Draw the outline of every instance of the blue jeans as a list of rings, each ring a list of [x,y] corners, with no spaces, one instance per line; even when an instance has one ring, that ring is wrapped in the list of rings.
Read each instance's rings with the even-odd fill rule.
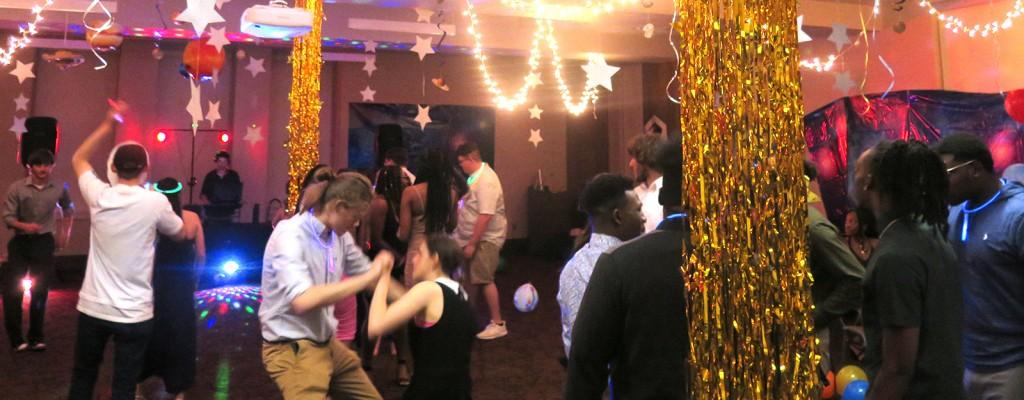
[[[117,323],[99,319],[80,313],[76,337],[73,374],[68,396],[69,400],[91,400],[107,342],[112,336],[115,344],[114,357],[114,372],[112,386],[112,400],[134,400],[137,381],[142,369],[146,349],[152,330],[152,320],[138,323]]]

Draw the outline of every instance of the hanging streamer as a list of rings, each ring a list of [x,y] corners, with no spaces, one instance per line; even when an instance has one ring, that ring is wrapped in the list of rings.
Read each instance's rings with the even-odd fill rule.
[[[669,43],[675,54],[676,58],[676,65],[680,65],[680,53],[678,48],[674,42],[673,37],[676,33],[676,24],[678,17],[678,11],[674,11],[673,16],[668,35]],[[676,104],[680,104],[682,100],[672,95],[671,90],[672,83],[678,80],[679,70],[675,69],[673,76],[665,87],[666,94],[669,100]]]
[[[868,37],[868,32],[865,20],[862,12],[859,12],[859,16],[861,27],[861,32],[859,35],[858,41],[863,39],[865,44],[865,49],[864,70],[862,80],[860,86],[861,95],[867,107],[861,115],[867,114],[871,109],[871,103],[865,93],[865,88],[868,77],[868,70],[870,58],[870,40]]]
[[[879,60],[888,72],[890,75],[891,80],[890,83],[885,91],[881,96],[882,99],[885,99],[890,92],[891,92],[894,87],[896,81],[894,71],[891,67],[886,61],[882,55],[878,55]]]
[[[102,64],[93,68],[96,70],[100,70],[105,68],[109,65],[104,58],[99,54],[96,47],[93,43],[96,37],[106,30],[113,26],[113,17],[111,13],[100,0],[93,0],[83,13],[83,26],[87,29],[95,33],[89,41],[90,49],[96,57]],[[102,12],[106,16],[106,20],[98,26],[91,26],[87,20],[88,15],[98,6]]]

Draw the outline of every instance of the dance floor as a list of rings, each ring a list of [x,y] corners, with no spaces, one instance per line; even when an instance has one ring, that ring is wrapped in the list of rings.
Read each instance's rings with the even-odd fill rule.
[[[497,280],[501,291],[503,315],[509,324],[510,333],[507,337],[491,341],[477,341],[473,351],[473,397],[477,399],[560,399],[566,374],[558,361],[561,351],[559,312],[555,297],[560,263],[512,255]],[[227,287],[197,293],[199,355],[197,384],[185,394],[192,399],[281,399],[278,391],[263,369],[260,357],[259,324],[257,314],[257,287]],[[5,331],[0,348],[0,399],[63,399],[70,380],[77,313],[76,307],[78,283],[66,283],[51,292],[46,319],[47,352],[15,354],[8,348]],[[385,399],[400,399],[403,389],[395,383],[395,360],[383,345],[374,361],[371,377]],[[517,312],[511,303],[514,289],[525,282],[533,282],[540,295],[539,307],[531,313]],[[97,398],[109,399],[112,353],[109,345],[105,365],[97,385]],[[148,381],[141,392],[146,399],[159,399],[157,382]]]

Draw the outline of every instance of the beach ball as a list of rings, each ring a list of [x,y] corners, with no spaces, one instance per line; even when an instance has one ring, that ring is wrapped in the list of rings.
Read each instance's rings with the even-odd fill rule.
[[[844,393],[848,385],[853,382],[859,380],[866,381],[867,377],[864,371],[859,367],[852,365],[847,365],[841,369],[836,377],[836,381],[837,385],[836,390],[837,393]]]
[[[842,399],[845,400],[863,400],[866,396],[868,390],[869,384],[866,380],[856,380],[848,384],[846,388],[843,392]]]
[[[211,79],[215,70],[220,70],[224,64],[225,58],[223,51],[218,51],[216,47],[207,44],[208,38],[191,41],[186,47],[182,56],[182,64],[184,68],[193,80],[204,80]]]
[[[522,312],[530,312],[534,310],[538,304],[539,298],[536,288],[530,283],[527,283],[520,286],[515,292],[513,301],[516,309]]]

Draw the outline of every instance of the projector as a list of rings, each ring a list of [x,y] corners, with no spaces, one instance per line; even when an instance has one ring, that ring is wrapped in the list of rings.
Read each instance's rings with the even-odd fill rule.
[[[284,1],[274,0],[268,5],[255,5],[245,10],[241,17],[241,31],[252,36],[270,39],[286,39],[304,35],[312,30],[313,15],[305,9],[288,7]]]

